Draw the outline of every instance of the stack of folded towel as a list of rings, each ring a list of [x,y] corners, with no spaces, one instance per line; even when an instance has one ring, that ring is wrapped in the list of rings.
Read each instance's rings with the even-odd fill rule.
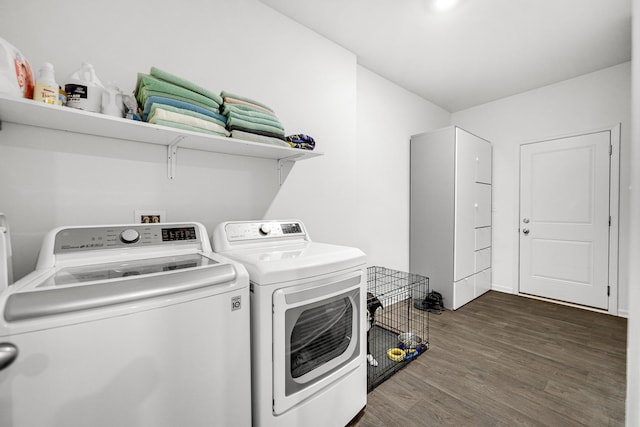
[[[223,99],[222,112],[226,117],[227,128],[230,132],[233,138],[282,146],[289,147],[289,144],[285,140],[285,132],[282,125],[271,108],[257,101],[222,91],[220,95]]]
[[[149,75],[139,73],[135,94],[137,100],[142,110],[142,120],[151,123],[182,129],[224,136],[231,136],[226,127],[226,117],[220,114],[220,107],[223,101],[220,96],[191,82],[156,68],[152,67]]]

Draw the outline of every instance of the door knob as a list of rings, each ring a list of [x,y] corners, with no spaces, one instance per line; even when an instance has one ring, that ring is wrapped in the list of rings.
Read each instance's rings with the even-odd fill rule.
[[[0,371],[12,364],[15,359],[17,358],[18,354],[18,350],[16,346],[10,343],[0,343]]]
[[[522,232],[524,233],[522,234],[528,235],[530,231],[528,228],[523,228]]]

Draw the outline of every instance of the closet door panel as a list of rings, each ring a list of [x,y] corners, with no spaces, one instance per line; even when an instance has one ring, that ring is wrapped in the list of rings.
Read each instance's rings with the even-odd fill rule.
[[[454,310],[469,302],[474,299],[475,295],[475,280],[473,276],[472,276],[453,283],[454,290],[453,294],[454,294],[453,308]]]
[[[475,298],[485,293],[491,289],[491,269],[489,268],[478,273],[474,275],[475,281]]]
[[[475,229],[475,250],[487,248],[491,246],[491,227],[482,227]]]
[[[474,220],[475,228],[482,227],[487,227],[491,225],[491,186],[486,184],[480,184],[476,183],[474,186],[475,189],[474,194],[475,199],[474,208],[475,215]]]
[[[475,167],[476,175],[475,180],[480,183],[491,184],[492,174],[492,146],[487,142],[479,139],[476,145],[476,169]]]
[[[475,252],[475,272],[479,272],[486,269],[490,267],[491,263],[491,248],[488,248],[476,251]]]

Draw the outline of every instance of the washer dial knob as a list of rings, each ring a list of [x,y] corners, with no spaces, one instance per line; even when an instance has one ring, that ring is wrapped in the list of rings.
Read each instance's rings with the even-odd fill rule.
[[[124,243],[129,244],[137,242],[139,240],[140,236],[139,232],[133,229],[126,229],[120,233],[120,240]]]
[[[266,236],[270,234],[271,232],[271,226],[268,224],[262,224],[259,229],[260,234]]]

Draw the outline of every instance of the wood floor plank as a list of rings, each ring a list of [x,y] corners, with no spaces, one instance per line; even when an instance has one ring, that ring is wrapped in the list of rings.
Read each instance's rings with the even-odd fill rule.
[[[457,310],[429,316],[429,350],[369,393],[367,407],[350,423],[349,427],[418,426],[624,426],[626,367],[626,319],[595,312],[499,292],[491,291]]]

